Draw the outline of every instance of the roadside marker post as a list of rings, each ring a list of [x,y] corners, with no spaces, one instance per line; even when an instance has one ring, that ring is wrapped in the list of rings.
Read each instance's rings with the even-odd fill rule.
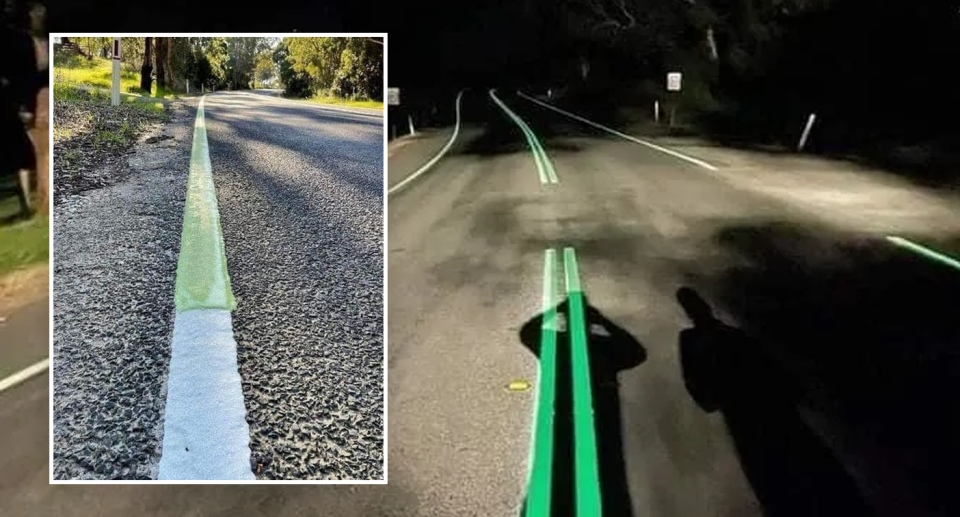
[[[412,115],[408,114],[409,133],[415,137],[416,133],[413,122]]]
[[[805,146],[807,140],[812,129],[812,127],[816,119],[816,114],[812,112],[809,116],[806,124],[797,147],[798,152],[801,152]]]
[[[120,65],[121,61],[120,50],[120,38],[116,36],[113,40],[112,71],[112,80],[111,103],[114,106],[119,105],[120,99],[119,93],[120,83]]]

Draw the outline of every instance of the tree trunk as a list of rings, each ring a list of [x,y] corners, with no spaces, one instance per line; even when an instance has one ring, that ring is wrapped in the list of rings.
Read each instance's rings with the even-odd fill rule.
[[[153,70],[152,63],[151,38],[145,38],[145,47],[143,64],[141,68],[141,88],[149,94],[152,88],[152,79],[151,75]]]
[[[167,54],[166,67],[167,82],[171,90],[175,90],[176,86],[173,67],[174,42],[173,38],[166,38],[166,50]]]
[[[167,47],[167,38],[156,37],[155,40],[157,83],[158,88],[164,88],[167,86],[166,75]]]

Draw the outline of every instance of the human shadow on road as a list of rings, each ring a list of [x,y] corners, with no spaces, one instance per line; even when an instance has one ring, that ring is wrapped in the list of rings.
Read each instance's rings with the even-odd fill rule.
[[[620,394],[617,376],[619,372],[636,367],[646,360],[646,350],[631,334],[608,319],[584,297],[588,351],[590,364],[595,429],[597,440],[601,498],[605,515],[632,516],[632,506],[627,484],[622,435]],[[552,515],[559,517],[575,515],[574,452],[574,428],[568,299],[556,306],[559,325],[556,337],[557,351],[557,377],[554,419],[554,445],[552,479]],[[521,342],[536,356],[540,358],[540,344],[543,313],[523,324],[519,334]]]
[[[731,259],[721,267],[699,265],[688,276],[690,284],[710,294],[711,303],[751,336],[760,340],[773,358],[793,373],[798,382],[804,416],[845,463],[881,516],[935,516],[960,515],[960,499],[956,494],[955,471],[960,455],[960,366],[960,326],[957,309],[960,304],[960,275],[954,268],[898,246],[885,239],[823,225],[812,226],[774,219],[740,223],[722,228],[713,237],[723,255]],[[928,235],[912,237],[918,243],[954,256],[960,247],[960,236],[945,228],[934,236],[936,226],[927,226]]]
[[[721,411],[740,460],[742,468],[767,516],[863,516],[872,514],[857,485],[841,463],[803,420],[796,407],[798,393],[788,374],[766,355],[762,345],[737,328],[729,326],[716,319],[709,305],[692,289],[685,287],[678,290],[677,299],[694,325],[680,332],[679,343],[683,378],[688,392],[701,409],[708,412]]]

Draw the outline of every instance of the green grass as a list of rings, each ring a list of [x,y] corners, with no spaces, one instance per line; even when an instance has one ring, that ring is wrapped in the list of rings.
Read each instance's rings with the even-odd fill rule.
[[[61,83],[55,82],[53,94],[55,100],[76,101],[91,101],[100,104],[108,104],[110,100],[109,90],[93,86],[68,83]],[[145,96],[138,94],[120,92],[121,101],[150,112],[163,113],[165,97],[158,101],[156,97]]]
[[[347,99],[326,95],[318,95],[307,99],[294,99],[318,104],[335,105],[350,107],[377,109],[383,110],[383,102],[381,101],[361,99],[356,100],[352,99]]]
[[[54,71],[55,95],[58,86],[71,86],[76,87],[83,86],[89,90],[100,89],[109,97],[109,91],[112,87],[112,63],[110,59],[97,58],[89,60],[72,56],[68,58],[55,58]],[[140,76],[138,72],[121,70],[120,95],[169,100],[178,98],[177,93],[167,88],[161,88],[154,82],[149,93],[140,88]]]
[[[49,217],[44,215],[35,217],[29,220],[5,226],[0,226],[0,275],[19,269],[32,264],[49,261]]]

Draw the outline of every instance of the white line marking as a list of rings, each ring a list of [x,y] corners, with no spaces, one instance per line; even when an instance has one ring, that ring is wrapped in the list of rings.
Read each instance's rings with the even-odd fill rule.
[[[441,149],[439,153],[419,169],[402,181],[388,190],[388,196],[398,191],[403,188],[438,162],[451,148],[459,133],[460,125],[460,119],[461,97],[465,90],[461,90],[457,96],[455,105],[456,117],[454,132],[447,144]]]
[[[0,393],[19,384],[45,371],[49,368],[49,357],[42,360],[7,377],[0,381]]]
[[[238,365],[236,343],[233,335],[231,312],[223,309],[203,309],[179,313],[175,315],[164,419],[164,431],[158,479],[164,480],[255,480],[250,463],[250,439]]]
[[[250,437],[241,379],[238,370],[237,347],[233,334],[231,312],[225,308],[183,310],[178,302],[174,322],[165,406],[163,437],[158,476],[160,480],[255,480],[250,463]],[[196,204],[192,205],[189,192],[184,211],[195,210],[214,222],[210,229],[217,235],[209,236],[220,247],[214,257],[223,257],[223,242],[219,227],[216,194],[214,190],[204,115],[204,98],[200,99],[196,118],[191,162],[190,181],[204,178],[208,189],[194,194]],[[186,270],[178,265],[176,282],[179,290],[187,272],[192,268],[221,268],[226,279],[226,265],[191,262]],[[233,307],[232,298],[230,303],[217,302],[214,306]]]
[[[518,91],[518,95],[530,101],[549,109],[620,137],[686,161],[712,171],[718,170],[716,167],[704,161],[658,145],[637,138],[600,124],[589,120],[541,101],[522,92]]]

